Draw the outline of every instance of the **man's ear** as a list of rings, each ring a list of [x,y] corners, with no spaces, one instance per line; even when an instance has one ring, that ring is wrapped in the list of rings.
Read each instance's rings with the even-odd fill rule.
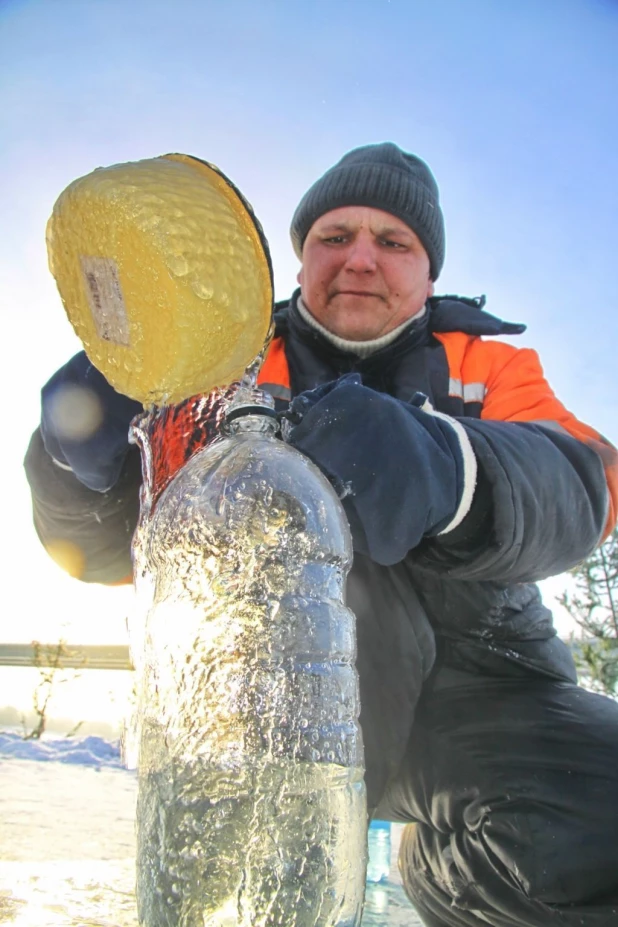
[[[430,279],[428,284],[427,297],[428,298],[432,297],[434,295],[435,289],[434,281]]]
[[[303,268],[301,264],[301,267],[296,277],[297,281],[301,287],[302,289],[303,281]]]

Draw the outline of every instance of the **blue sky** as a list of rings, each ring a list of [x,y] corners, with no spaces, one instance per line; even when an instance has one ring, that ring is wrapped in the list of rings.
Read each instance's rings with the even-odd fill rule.
[[[290,294],[298,267],[286,232],[293,209],[309,184],[348,149],[371,141],[392,140],[429,161],[440,186],[447,231],[447,260],[437,291],[487,296],[490,311],[530,325],[520,344],[537,348],[556,393],[575,412],[618,441],[614,393],[618,326],[615,302],[618,234],[618,5],[612,0],[200,0],[165,2],[112,0],[0,0],[0,302],[4,333],[1,369],[5,432],[0,466],[7,495],[2,562],[34,615],[42,601],[56,603],[58,615],[101,609],[106,627],[115,629],[124,605],[58,577],[39,549],[30,522],[28,493],[21,472],[22,454],[38,416],[38,390],[46,378],[79,347],[65,318],[46,260],[44,228],[55,199],[71,180],[99,166],[181,150],[217,163],[251,200],[271,243],[279,299]],[[29,625],[20,625],[14,636],[29,640]]]

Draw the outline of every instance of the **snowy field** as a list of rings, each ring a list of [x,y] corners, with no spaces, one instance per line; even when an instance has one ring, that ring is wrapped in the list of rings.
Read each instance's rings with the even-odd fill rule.
[[[41,741],[23,741],[18,733],[0,733],[0,923],[20,927],[137,927],[134,890],[136,776],[122,767],[118,746],[94,735],[86,738],[46,738]],[[395,861],[400,828],[394,825],[391,870],[389,882],[368,887],[363,927],[416,927],[420,924],[403,892]]]

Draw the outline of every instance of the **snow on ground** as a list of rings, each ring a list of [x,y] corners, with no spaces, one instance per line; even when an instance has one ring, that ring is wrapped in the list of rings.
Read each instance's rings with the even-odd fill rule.
[[[17,927],[137,927],[134,893],[135,842],[134,821],[137,786],[136,774],[122,767],[119,745],[93,735],[82,739],[45,737],[39,741],[24,741],[18,732],[0,732],[0,923]],[[396,866],[396,854],[401,828],[394,824],[391,872],[389,882],[368,887],[363,927],[421,927],[404,893]]]
[[[134,892],[134,824],[136,776],[121,768],[118,747],[97,737],[24,741],[15,733],[0,736],[0,923],[25,927],[136,927]]]
[[[119,745],[109,742],[98,736],[89,736],[80,740],[73,738],[44,738],[37,740],[24,740],[22,736],[14,732],[0,732],[0,756],[6,757],[10,756],[17,759],[58,762],[75,765],[93,766],[98,769],[104,767],[123,768]]]

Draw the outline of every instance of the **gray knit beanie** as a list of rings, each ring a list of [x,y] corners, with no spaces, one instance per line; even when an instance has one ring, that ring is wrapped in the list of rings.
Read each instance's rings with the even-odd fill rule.
[[[439,204],[439,192],[435,179],[426,164],[418,157],[403,151],[393,143],[388,142],[361,147],[351,151],[314,183],[301,200],[293,216],[290,232],[295,253],[301,258],[304,241],[311,227],[319,217],[336,208],[353,205],[373,207],[387,212],[397,217],[414,231],[423,245],[429,257],[432,280],[436,280],[443,266],[445,251],[445,237],[443,216]]]

